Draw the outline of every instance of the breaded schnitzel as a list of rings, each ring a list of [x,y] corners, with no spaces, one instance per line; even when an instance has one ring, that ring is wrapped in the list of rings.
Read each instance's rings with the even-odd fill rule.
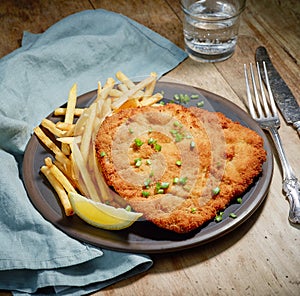
[[[266,159],[266,153],[263,147],[263,140],[257,133],[227,118],[221,113],[211,112],[195,107],[186,108],[176,104],[168,104],[164,106],[125,109],[105,119],[98,132],[95,144],[98,161],[106,181],[121,196],[137,211],[143,213],[145,218],[160,227],[179,233],[186,233],[195,229],[212,219],[234,199],[242,194],[259,174]]]

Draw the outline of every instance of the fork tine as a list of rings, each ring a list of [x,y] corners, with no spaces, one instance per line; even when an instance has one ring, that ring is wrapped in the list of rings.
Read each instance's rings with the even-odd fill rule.
[[[265,77],[267,89],[268,90],[269,98],[271,106],[272,112],[274,116],[278,116],[276,105],[274,99],[270,85],[267,71],[265,61],[263,61],[263,65]]]
[[[250,70],[252,82],[254,94],[256,103],[256,107],[259,115],[261,117],[263,117],[263,114],[260,101],[259,96],[257,90],[255,79],[254,73],[253,70],[253,66],[251,62],[250,64]]]
[[[258,76],[258,79],[260,87],[261,93],[264,109],[266,116],[271,116],[270,110],[268,104],[264,90],[264,87],[261,76],[260,67],[259,63],[257,62],[256,64]]]
[[[253,102],[252,99],[250,88],[248,77],[247,71],[247,67],[245,63],[244,66],[244,71],[246,86],[246,90],[248,101],[248,106],[250,113],[253,118],[256,118],[256,115]]]

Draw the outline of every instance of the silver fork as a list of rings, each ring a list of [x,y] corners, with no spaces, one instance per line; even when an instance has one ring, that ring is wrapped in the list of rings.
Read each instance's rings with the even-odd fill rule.
[[[259,64],[257,63],[256,65],[259,88],[256,86],[255,76],[252,64],[250,62],[250,75],[252,83],[254,98],[252,98],[252,94],[250,88],[247,71],[247,67],[244,63],[244,68],[249,111],[253,119],[259,124],[262,129],[267,130],[270,134],[277,150],[283,171],[283,191],[285,192],[290,204],[289,217],[289,221],[292,223],[300,223],[300,184],[293,171],[286,157],[278,131],[280,123],[276,107],[270,86],[267,72],[265,62],[263,62],[263,66],[266,79],[266,86],[268,94],[268,97],[266,96],[260,73]],[[260,88],[260,97],[259,94],[259,90]]]

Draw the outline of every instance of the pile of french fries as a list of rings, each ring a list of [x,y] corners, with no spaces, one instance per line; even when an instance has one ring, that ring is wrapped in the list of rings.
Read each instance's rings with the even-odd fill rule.
[[[161,93],[154,93],[157,77],[157,73],[151,73],[150,76],[138,83],[135,83],[127,77],[124,73],[119,71],[116,74],[117,81],[109,77],[102,88],[101,82],[98,82],[97,94],[96,98],[88,108],[77,108],[77,84],[74,84],[70,90],[66,108],[57,108],[54,112],[54,116],[64,116],[64,120],[56,123],[47,119],[43,119],[40,125],[33,130],[38,139],[51,151],[53,158],[49,157],[45,158],[44,163],[41,168],[42,172],[56,192],[67,216],[74,214],[73,210],[68,197],[69,192],[77,192],[89,198],[98,202],[108,203],[120,207],[124,207],[125,205],[123,200],[107,186],[97,162],[94,144],[95,137],[100,126],[106,117],[122,109],[127,108],[147,106],[155,104],[163,97]],[[47,136],[45,130],[49,131],[54,137]]]

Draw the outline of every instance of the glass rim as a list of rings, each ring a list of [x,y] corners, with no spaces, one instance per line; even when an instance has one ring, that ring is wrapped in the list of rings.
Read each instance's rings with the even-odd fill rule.
[[[243,1],[240,8],[237,10],[235,14],[231,15],[228,17],[221,16],[219,17],[205,17],[205,15],[202,16],[202,15],[191,13],[184,4],[183,5],[184,0],[181,0],[180,3],[181,3],[181,7],[184,13],[196,19],[198,18],[199,19],[204,20],[208,22],[213,22],[219,20],[228,20],[234,18],[239,17],[245,9],[246,7],[246,0]]]

